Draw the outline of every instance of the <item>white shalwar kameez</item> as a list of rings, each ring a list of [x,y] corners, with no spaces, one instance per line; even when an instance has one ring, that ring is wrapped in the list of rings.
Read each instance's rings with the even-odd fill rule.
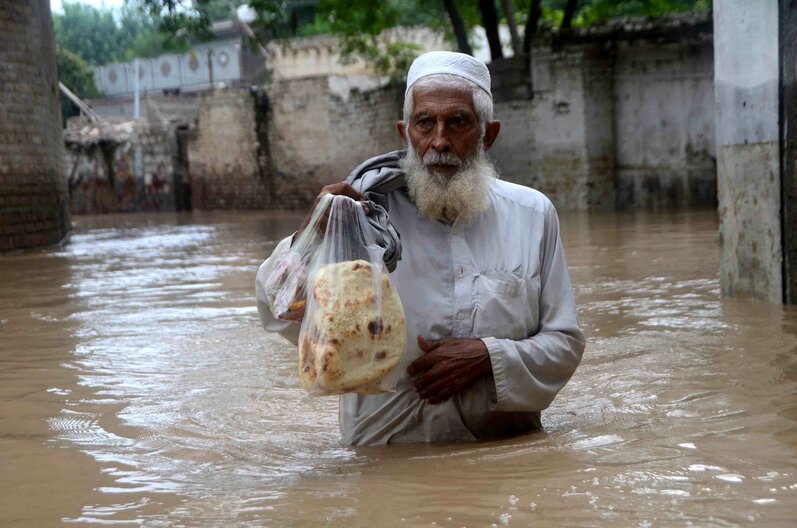
[[[543,194],[525,187],[494,179],[490,185],[488,208],[467,225],[438,223],[422,216],[403,189],[388,193],[389,218],[401,236],[402,255],[396,269],[390,276],[402,300],[407,319],[408,337],[396,392],[377,395],[348,394],[340,396],[339,419],[342,443],[351,445],[397,443],[456,442],[496,438],[540,429],[540,411],[546,408],[571,377],[581,359],[586,342],[579,323],[555,209]],[[431,405],[418,397],[405,370],[409,364],[423,354],[417,343],[418,334],[430,339],[454,337],[482,339],[489,353],[493,374],[443,403]],[[270,258],[261,265],[257,277],[258,308],[263,326],[297,343],[300,324],[275,319],[265,304],[262,284],[276,261],[283,257],[290,247],[291,236],[281,241]]]

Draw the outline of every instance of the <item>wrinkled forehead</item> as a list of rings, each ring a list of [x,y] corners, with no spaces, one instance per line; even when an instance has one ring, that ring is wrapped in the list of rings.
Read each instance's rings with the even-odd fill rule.
[[[454,113],[463,112],[475,115],[476,113],[473,97],[471,92],[465,88],[454,86],[441,87],[439,86],[418,86],[413,89],[412,95],[413,99],[413,116],[422,113]]]

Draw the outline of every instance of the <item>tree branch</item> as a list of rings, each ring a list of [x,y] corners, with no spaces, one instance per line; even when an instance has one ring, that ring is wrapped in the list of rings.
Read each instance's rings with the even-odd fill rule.
[[[467,30],[461,15],[458,10],[453,0],[443,0],[443,3],[451,21],[456,39],[458,48],[460,52],[473,56],[473,52],[468,40]]]
[[[503,58],[503,53],[498,28],[498,20],[496,8],[494,0],[479,0],[478,4],[481,15],[482,23],[485,30],[491,54],[491,59],[498,59]]]
[[[567,0],[566,6],[565,6],[563,19],[561,25],[561,29],[570,29],[572,25],[572,20],[574,16],[577,6],[579,0]]]
[[[541,6],[541,0],[531,0],[530,11],[525,28],[523,46],[523,50],[524,54],[530,54],[534,35],[536,33],[542,13]]]

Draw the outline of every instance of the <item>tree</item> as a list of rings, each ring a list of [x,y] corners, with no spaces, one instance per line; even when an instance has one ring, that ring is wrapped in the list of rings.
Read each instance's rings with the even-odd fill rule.
[[[524,31],[523,50],[524,54],[529,55],[531,52],[533,37],[539,27],[539,23],[542,16],[541,0],[531,0]]]
[[[420,50],[418,46],[401,42],[385,42],[380,37],[385,30],[402,25],[411,17],[417,17],[417,13],[408,9],[408,3],[395,0],[376,2],[369,0],[323,0],[318,6],[317,17],[323,17],[329,21],[330,29],[342,39],[341,54],[344,61],[360,58],[373,65],[378,72],[384,75],[392,75],[396,81],[408,70],[409,66]],[[431,11],[432,18],[439,18],[442,13]]]
[[[455,0],[443,0],[444,6],[451,22],[456,39],[457,45],[460,52],[471,55],[473,54],[472,49],[468,40],[468,32],[461,14],[454,1]]]
[[[582,27],[602,23],[614,18],[641,16],[650,16],[657,17],[670,13],[692,11],[707,11],[711,9],[711,0],[567,0],[544,0],[544,6],[549,10],[551,19],[559,22],[560,27],[567,29],[573,26]]]
[[[599,23],[618,16],[655,16],[676,11],[710,9],[711,0],[502,0],[500,12],[493,0],[247,0],[258,16],[251,25],[261,43],[290,36],[334,33],[342,39],[342,56],[350,58],[360,57],[374,64],[379,72],[402,72],[419,50],[407,44],[383,42],[380,37],[384,30],[401,25],[421,25],[445,31],[447,38],[455,42],[460,52],[473,54],[468,37],[470,29],[481,23],[486,30],[492,58],[503,57],[498,30],[502,14],[510,28],[515,53],[529,54],[534,36],[540,27],[557,25],[564,29]],[[128,0],[142,7],[153,18],[158,20],[160,29],[173,35],[185,30],[194,35],[206,34],[212,19],[231,15],[232,9],[229,0]],[[518,21],[525,26],[522,41],[517,28]],[[245,0],[234,0],[236,6]]]
[[[510,33],[514,55],[519,56],[523,53],[522,42],[518,32],[515,14],[515,10],[513,0],[502,0],[502,6]]]
[[[495,2],[494,0],[479,0],[478,3],[481,16],[482,26],[484,27],[490,50],[492,59],[498,59],[503,58],[503,54],[498,25],[498,17]]]
[[[79,56],[88,63],[95,66],[122,59],[125,43],[119,40],[119,31],[111,11],[97,9],[91,6],[75,2],[64,1],[63,6],[64,14],[55,14],[53,22],[55,40],[59,48],[63,50],[68,50]]]
[[[83,98],[96,97],[100,95],[94,83],[93,72],[91,68],[83,58],[67,49],[57,48],[57,67],[59,80],[71,90]],[[70,117],[79,115],[80,111],[74,103],[61,93],[61,108],[63,119],[65,120]]]
[[[572,20],[578,5],[578,0],[568,0],[564,8],[563,18],[560,27],[562,29],[570,29],[572,25]]]
[[[65,1],[63,5],[64,14],[55,14],[53,20],[55,40],[59,48],[73,52],[82,58],[91,66],[98,66],[113,62],[127,61],[137,57],[151,57],[170,51],[174,51],[185,47],[174,39],[172,34],[159,32],[157,20],[150,17],[134,5],[126,5],[121,10],[99,9],[82,3]]]

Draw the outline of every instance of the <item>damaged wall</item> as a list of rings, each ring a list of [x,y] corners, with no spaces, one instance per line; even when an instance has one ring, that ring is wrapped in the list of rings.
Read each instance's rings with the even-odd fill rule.
[[[401,142],[394,125],[399,116],[400,94],[392,87],[373,88],[374,82],[362,79],[359,85],[341,76],[324,76],[276,82],[268,88],[268,97],[270,102],[269,143],[273,164],[274,192],[280,204],[286,207],[304,207],[313,200],[324,185],[343,180],[354,167],[364,160],[377,154],[401,148]]]
[[[654,44],[647,40],[611,43],[605,41],[569,44],[552,51],[551,46],[534,49],[532,69],[534,99],[529,98],[528,68],[516,59],[491,62],[496,116],[502,123],[501,133],[490,154],[504,179],[537,188],[548,195],[560,210],[572,210],[709,205],[716,205],[716,165],[714,144],[713,83],[713,50],[710,33],[703,30],[684,36],[675,31],[665,43]],[[344,86],[343,77],[322,76],[276,82],[267,89],[272,108],[268,129],[273,166],[275,195],[284,206],[304,206],[323,185],[343,179],[350,170],[369,156],[402,147],[394,125],[401,112],[403,89]]]
[[[544,192],[560,210],[612,209],[615,205],[614,160],[614,136],[612,127],[611,78],[606,56],[591,49],[578,49],[554,53],[548,50],[538,49],[533,61],[534,99],[515,99],[520,90],[506,91],[504,76],[506,70],[491,65],[492,76],[502,89],[495,96],[495,116],[502,124],[501,132],[490,153],[503,179],[532,187]],[[528,82],[515,76],[516,82]]]
[[[269,205],[269,190],[266,172],[267,160],[267,145],[258,137],[258,125],[257,98],[247,89],[222,89],[200,96],[198,124],[194,138],[188,144],[188,166],[190,177],[192,208],[204,210],[225,209],[262,209]]]
[[[508,59],[491,62],[496,116],[502,123],[501,135],[490,153],[504,179],[533,187],[547,194],[560,210],[572,210],[709,205],[716,204],[713,96],[713,53],[710,28],[687,18],[672,27],[650,22],[630,28],[646,38],[635,38],[621,26],[594,40],[541,45],[534,50],[531,68],[534,92],[531,99],[529,69],[522,59]],[[188,169],[194,209],[253,209],[270,207],[305,208],[324,185],[342,180],[365,158],[403,147],[394,125],[401,117],[403,86],[383,86],[378,78],[356,75],[324,75],[278,80],[256,94],[244,89],[223,89],[198,97],[198,118],[193,139],[188,141]]]
[[[614,91],[617,149],[618,207],[651,207],[671,205],[714,205],[716,201],[716,159],[714,129],[713,46],[710,41],[630,46],[626,44],[616,53]]]
[[[165,211],[174,210],[174,160],[176,149],[175,136],[172,130],[141,121],[119,123],[104,122],[97,125],[74,123],[64,133],[66,147],[65,160],[67,179],[70,191],[70,210],[77,214],[96,214],[118,212],[151,211]]]

